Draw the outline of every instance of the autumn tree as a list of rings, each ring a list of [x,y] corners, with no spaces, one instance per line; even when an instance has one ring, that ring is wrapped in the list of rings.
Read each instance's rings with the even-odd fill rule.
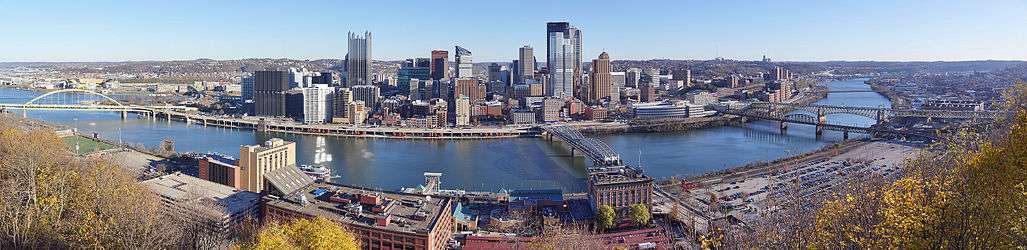
[[[650,215],[648,207],[646,204],[639,203],[630,206],[629,215],[631,219],[636,225],[643,226],[648,225],[650,220]]]
[[[181,231],[177,230],[174,225],[163,220],[160,203],[156,196],[138,184],[124,168],[103,160],[75,157],[50,130],[39,129],[35,130],[15,127],[21,122],[0,114],[0,238],[0,248],[65,248],[70,247],[147,249],[172,247]]]
[[[359,243],[354,235],[346,230],[339,223],[320,217],[312,219],[300,219],[284,224],[272,223],[264,227],[256,236],[254,241],[247,242],[243,242],[238,246],[243,249],[356,249],[360,249]]]
[[[614,227],[615,217],[616,215],[614,209],[608,205],[601,205],[598,209],[596,220],[598,225],[601,229],[608,229]]]

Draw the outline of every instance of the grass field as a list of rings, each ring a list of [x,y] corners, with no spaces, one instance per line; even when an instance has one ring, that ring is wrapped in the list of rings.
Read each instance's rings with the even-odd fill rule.
[[[113,148],[115,146],[103,142],[95,141],[89,138],[81,136],[70,136],[62,138],[64,143],[69,149],[77,154],[82,155]],[[78,145],[78,149],[76,151],[76,145]]]

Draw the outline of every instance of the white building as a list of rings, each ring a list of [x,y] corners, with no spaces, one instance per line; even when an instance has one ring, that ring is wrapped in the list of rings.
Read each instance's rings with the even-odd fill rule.
[[[302,88],[303,94],[303,105],[304,123],[310,124],[329,123],[331,122],[332,114],[332,98],[334,89],[324,84],[319,84],[306,88]]]
[[[703,105],[691,104],[685,101],[671,101],[658,102],[638,103],[632,105],[631,107],[637,119],[668,119],[679,118],[702,117],[713,115],[715,111],[706,111]]]
[[[470,101],[468,97],[462,95],[457,97],[455,101],[455,126],[470,126]]]
[[[474,77],[473,72],[473,61],[471,52],[468,50],[459,46],[455,46],[455,58],[457,66],[457,78],[470,78]]]

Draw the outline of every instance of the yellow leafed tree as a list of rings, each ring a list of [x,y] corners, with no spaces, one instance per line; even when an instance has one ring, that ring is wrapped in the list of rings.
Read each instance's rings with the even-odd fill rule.
[[[354,235],[346,230],[339,224],[324,218],[319,217],[314,219],[303,219],[297,220],[284,224],[273,223],[268,225],[259,232],[255,238],[255,242],[249,242],[241,244],[240,247],[244,249],[337,249],[345,250],[359,249],[359,244]]]

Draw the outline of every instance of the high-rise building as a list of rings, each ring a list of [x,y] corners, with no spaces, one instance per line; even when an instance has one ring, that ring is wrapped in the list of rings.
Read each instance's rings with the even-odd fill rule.
[[[600,104],[604,99],[609,100],[612,87],[612,80],[610,60],[609,56],[606,52],[602,52],[597,59],[593,60],[592,65],[593,68],[590,79],[591,81],[588,100],[590,104]]]
[[[347,109],[348,115],[347,113],[348,123],[355,125],[360,125],[364,123],[364,122],[367,117],[368,112],[364,101],[358,100],[349,103]]]
[[[515,64],[517,69],[515,73],[514,79],[517,84],[525,84],[525,80],[529,79],[533,79],[535,72],[535,61],[533,49],[531,46],[525,45],[519,49],[519,58]]]
[[[680,87],[688,87],[692,86],[691,81],[692,83],[692,79],[691,70],[687,69],[680,69],[682,70],[677,70],[672,73],[673,75],[673,79],[683,81],[683,86]]]
[[[335,90],[333,98],[333,122],[338,123],[348,122],[348,106],[353,100],[353,95],[352,91],[348,88],[339,88]]]
[[[243,101],[248,101],[253,100],[254,96],[254,90],[255,78],[252,76],[246,76],[241,79],[241,97]]]
[[[247,191],[259,193],[265,190],[265,175],[284,168],[296,168],[296,147],[295,143],[282,140],[283,139],[275,138],[265,142],[263,145],[245,145],[240,148],[240,158],[238,162],[241,173],[240,178],[241,189]]]
[[[347,73],[346,86],[352,87],[358,85],[368,85],[372,84],[372,76],[371,72],[372,66],[372,34],[368,31],[362,36],[352,32],[348,33],[348,52],[346,56],[346,67]]]
[[[455,126],[470,126],[470,111],[471,107],[470,100],[467,96],[462,95],[455,98],[455,113]]]
[[[468,50],[459,46],[455,46],[455,58],[457,66],[457,71],[456,78],[473,78],[473,61],[471,52]]]
[[[295,88],[286,91],[285,94],[286,109],[285,116],[293,119],[297,121],[302,121],[304,113],[304,97],[303,92],[301,88]]]
[[[413,87],[410,83],[410,79],[417,79],[422,80],[431,79],[431,67],[433,64],[429,58],[417,58],[413,59],[406,59],[397,72],[397,89],[399,89],[401,94],[413,95],[414,94],[409,92]]]
[[[549,73],[549,81],[547,85],[547,95],[557,97],[563,97],[575,95],[576,86],[580,85],[581,65],[581,32],[575,27],[566,22],[549,22],[547,25],[547,65]]]
[[[314,75],[312,80],[312,84],[323,84],[331,86],[332,86],[336,85],[334,83],[333,74],[334,73],[325,71],[326,72],[321,72],[316,75]]]
[[[308,77],[312,77],[312,72],[307,71],[305,68],[288,68],[288,80],[290,88],[304,88],[309,86],[310,80],[304,80]]]
[[[506,66],[496,63],[492,63],[487,67],[488,73],[488,80],[489,84],[499,82],[504,86],[509,85],[510,81],[510,73]],[[494,92],[501,93],[506,91],[489,91]]]
[[[626,77],[625,72],[611,72],[611,81],[610,100],[609,107],[613,108],[619,106],[621,101],[621,97],[620,92],[624,88],[625,84]]]
[[[370,85],[360,85],[349,88],[353,94],[353,99],[363,101],[364,105],[367,109],[368,113],[374,113],[378,109],[381,97],[380,89],[378,86]]]
[[[266,70],[264,71],[256,71],[254,74],[254,86],[253,90],[254,96],[254,114],[258,116],[281,117],[286,115],[286,108],[285,93],[288,89],[287,77],[287,73],[283,71],[273,70]]]
[[[625,86],[628,87],[639,88],[639,84],[641,77],[641,73],[642,73],[641,69],[635,68],[630,68],[625,71]]]
[[[433,50],[431,53],[431,60],[430,71],[431,79],[436,80],[444,79],[450,77],[449,72],[448,51],[442,50]],[[424,79],[418,78],[424,80]]]
[[[334,89],[325,84],[316,84],[311,87],[303,88],[303,122],[309,124],[330,123],[333,114],[332,110],[333,104],[332,100]]]
[[[453,98],[454,100],[460,96],[464,96],[468,97],[471,103],[478,103],[484,101],[485,97],[485,86],[481,84],[475,79],[457,79],[453,91]]]

